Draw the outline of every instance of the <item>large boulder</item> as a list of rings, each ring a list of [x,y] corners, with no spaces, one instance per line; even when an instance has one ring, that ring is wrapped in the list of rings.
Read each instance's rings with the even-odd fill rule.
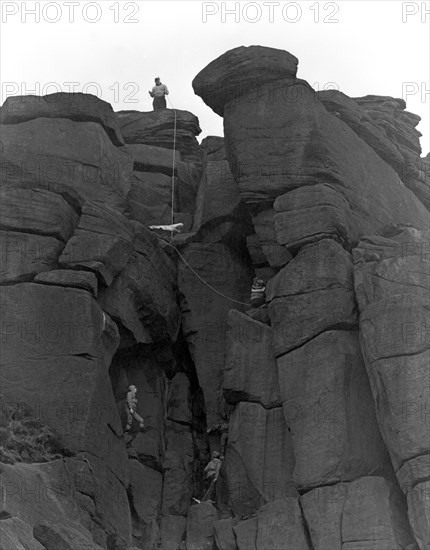
[[[9,284],[30,281],[39,273],[48,270],[54,269],[58,264],[58,260],[64,247],[64,243],[53,237],[44,236],[16,231],[6,231],[0,230],[0,245],[2,252],[2,261],[0,269],[0,284]]]
[[[142,464],[138,461],[133,459],[129,461],[130,471],[130,484],[128,490],[129,498],[139,521],[146,525],[157,519],[161,506],[162,489],[163,481],[163,477],[161,473]]]
[[[17,124],[5,125],[1,126],[1,144],[2,148],[0,160],[3,186],[21,187],[28,184],[46,187],[50,182],[73,189],[86,200],[97,202],[120,210],[125,208],[125,199],[130,187],[130,180],[133,167],[133,161],[129,154],[114,146],[101,126],[94,122],[77,122],[65,119],[40,118]]]
[[[244,97],[250,102],[260,97],[260,86],[267,82],[273,83],[284,78],[295,78],[298,64],[297,58],[287,52],[277,49],[258,46],[245,47],[241,46],[225,53],[213,61],[194,78],[192,85],[195,93],[200,96],[209,107],[220,116],[224,116],[225,105],[231,101],[237,101]]]
[[[116,113],[118,118],[122,134],[126,144],[145,144],[172,150],[176,144],[177,150],[181,153],[182,161],[201,162],[201,151],[195,136],[199,135],[201,131],[198,118],[190,112],[177,109],[164,109],[159,111],[146,112],[132,111],[120,111]]]
[[[380,477],[361,477],[354,481],[316,488],[301,497],[301,503],[312,543],[314,548],[320,550],[361,550],[365,549],[392,550],[400,550],[404,548],[416,548],[410,530],[407,520],[405,503],[398,488],[386,480]]]
[[[284,244],[277,234],[275,222],[276,218],[274,209],[270,208],[262,211],[257,214],[252,218],[252,222],[261,247],[262,252],[270,266],[277,269],[287,264],[291,258],[291,255],[286,247],[282,246]]]
[[[36,235],[53,237],[65,243],[70,239],[79,221],[79,217],[75,210],[70,206],[62,196],[43,189],[3,188],[0,192],[0,228],[4,230],[18,231]]]
[[[277,359],[280,391],[282,396],[285,419],[291,433],[295,459],[294,480],[301,490],[308,490],[313,487],[332,484],[342,480],[350,480],[373,472],[393,478],[390,461],[380,434],[368,379],[361,355],[357,331],[329,331],[323,333],[304,345]]]
[[[279,196],[275,201],[274,206],[275,211],[274,222],[278,242],[294,252],[304,245],[326,238],[335,239],[347,247],[356,241],[356,230],[352,221],[352,216],[348,202],[340,192],[328,184],[317,184],[315,185],[301,187]]]
[[[308,541],[305,524],[300,505],[298,499],[290,497],[284,497],[284,498],[267,504],[260,509],[257,514],[257,525],[256,550],[262,550],[280,548],[290,548],[296,550],[310,550],[311,546]]]
[[[268,282],[266,299],[269,303],[269,314],[274,337],[274,351],[276,356],[280,356],[314,338],[323,331],[339,328],[351,329],[357,326],[357,316],[354,296],[352,266],[351,256],[337,242],[330,239],[326,239],[303,247],[295,257],[274,277]]]
[[[115,209],[88,202],[83,207],[78,227],[64,249],[59,260],[63,267],[74,269],[84,268],[93,271],[107,285],[111,284],[114,276],[124,268],[132,253],[133,228],[128,219]]]
[[[24,96],[9,96],[2,106],[0,119],[2,124],[17,124],[37,118],[55,118],[68,119],[79,122],[97,122],[103,127],[114,145],[120,146],[124,144],[117,118],[110,104],[91,94],[60,92],[43,96],[28,95]]]
[[[360,313],[360,329],[363,352],[377,408],[378,420],[396,470],[407,461],[429,453],[429,447],[426,422],[421,419],[420,411],[428,410],[428,399],[430,383],[427,365],[430,351],[425,327],[429,325],[429,299],[430,261],[426,252],[428,244],[428,232],[418,232],[409,228],[391,239],[370,238],[363,241],[354,252],[355,284]]]
[[[218,518],[216,509],[211,503],[203,502],[202,503],[191,507],[187,519],[186,537],[187,545],[187,550],[212,550],[214,541],[213,524]]]
[[[50,287],[40,284],[24,283],[0,288],[2,308],[1,317],[3,330],[0,384],[5,401],[11,403],[24,403],[29,410],[30,417],[50,426],[63,437],[66,444],[72,450],[86,451],[104,460],[120,479],[126,479],[125,450],[118,437],[121,433],[121,425],[113,398],[108,372],[108,367],[119,342],[117,327],[86,291],[73,288]]]
[[[133,253],[124,268],[115,278],[110,286],[99,292],[99,302],[102,308],[132,334],[136,342],[149,343],[155,341],[172,342],[176,340],[180,325],[180,314],[176,299],[176,268],[171,260],[158,244],[158,240],[150,231],[140,224],[134,222]]]
[[[296,59],[288,52],[258,47],[242,48],[228,51],[204,69],[194,80],[194,89],[215,111],[224,116],[225,145],[230,167],[239,187],[243,201],[254,205],[271,204],[276,197],[302,186],[328,183],[342,194],[350,205],[353,223],[360,236],[369,232],[382,234],[392,223],[413,223],[422,228],[428,227],[428,211],[410,190],[406,188],[394,170],[345,123],[328,112],[320,101],[316,100],[315,92],[306,82],[295,78]],[[233,93],[239,87],[239,93]]]
[[[225,398],[228,403],[235,404],[240,401],[249,401],[261,403],[264,407],[268,408],[281,405],[281,396],[279,390],[277,368],[272,345],[272,332],[271,328],[235,310],[231,310],[228,315],[228,325],[226,358],[224,374],[223,389]]]
[[[291,437],[286,425],[281,407],[266,409],[259,404],[242,402],[237,405],[230,419],[226,460],[226,469],[230,503],[235,515],[242,517],[254,514],[260,507],[268,502],[296,495],[292,479],[294,460]]]

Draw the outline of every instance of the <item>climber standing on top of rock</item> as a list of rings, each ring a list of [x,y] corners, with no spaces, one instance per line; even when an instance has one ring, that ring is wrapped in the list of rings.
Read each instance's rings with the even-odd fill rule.
[[[127,392],[126,397],[126,408],[127,422],[125,431],[128,432],[131,430],[133,418],[139,423],[139,428],[142,429],[144,428],[144,421],[140,415],[136,412],[137,404],[137,396],[136,398],[137,389],[135,385],[130,385]]]
[[[259,308],[261,306],[265,304],[265,288],[264,281],[256,276],[253,281],[251,292],[251,307],[255,308]]]
[[[164,84],[162,84],[160,78],[156,76],[155,81],[155,85],[152,89],[152,91],[149,91],[149,95],[154,98],[153,101],[153,110],[155,111],[163,109],[166,109],[166,101],[165,96],[169,94],[168,87]]]

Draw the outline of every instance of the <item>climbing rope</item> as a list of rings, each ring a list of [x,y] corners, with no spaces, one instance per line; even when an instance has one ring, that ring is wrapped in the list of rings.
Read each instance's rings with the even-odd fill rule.
[[[243,301],[236,300],[225,295],[216,289],[203,279],[192,267],[182,255],[176,247],[172,244],[165,240],[166,243],[173,248],[184,263],[195,275],[200,281],[213,291],[224,298],[232,302],[243,305],[250,307],[250,303],[241,302]]]
[[[174,205],[175,183],[175,172],[176,150],[177,119],[177,113],[169,97],[167,98],[169,103],[174,112],[174,133],[173,148],[172,171],[171,201],[171,224],[173,227],[174,221]],[[204,280],[192,267],[175,246],[163,238],[165,243],[166,243],[173,248],[184,263],[194,274],[199,280],[214,292],[226,299],[234,303],[247,306],[249,307],[249,303],[242,302],[229,297],[220,292]],[[171,235],[172,239],[174,232],[172,228]]]
[[[173,149],[172,172],[171,200],[171,224],[173,227],[174,221],[174,204],[175,182],[175,172],[176,150],[176,144],[177,122],[177,115],[176,110],[173,105],[169,97],[168,98],[169,103],[174,111],[174,130]],[[172,228],[171,233],[171,238],[173,238],[173,234],[174,232]]]

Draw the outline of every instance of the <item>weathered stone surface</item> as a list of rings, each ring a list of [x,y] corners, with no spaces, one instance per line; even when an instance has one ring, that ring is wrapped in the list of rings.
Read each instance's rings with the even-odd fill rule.
[[[66,242],[72,235],[79,221],[79,217],[76,212],[66,201],[63,197],[57,194],[41,189],[3,188],[0,192],[0,229],[52,237],[61,241]]]
[[[180,313],[176,301],[176,270],[173,263],[158,244],[158,240],[150,231],[140,224],[134,222],[135,233],[133,243],[133,252],[126,266],[117,276],[109,287],[99,292],[99,302],[102,308],[123,325],[134,337],[136,342],[149,343],[153,341],[176,341],[180,324]]]
[[[213,161],[226,160],[226,156],[224,144],[224,138],[217,136],[206,136],[201,143],[201,147],[207,161]]]
[[[118,118],[122,134],[127,144],[145,144],[172,150],[174,146],[175,126],[175,115],[176,117],[176,148],[181,154],[182,160],[189,161],[200,162],[201,158],[201,153],[199,145],[195,137],[201,133],[198,118],[190,112],[181,110],[165,109],[161,111],[142,112],[136,111],[120,111],[116,113]]]
[[[420,157],[421,151],[420,141],[421,133],[415,128],[421,120],[419,116],[405,110],[406,104],[404,100],[385,96],[368,95],[368,96],[353,99],[372,121],[372,132],[365,134],[360,127],[357,132],[385,161],[393,167],[404,182],[429,209],[430,206],[430,173]],[[376,129],[384,136],[384,141],[375,139]],[[396,149],[396,154],[392,155],[392,148]]]
[[[233,528],[236,538],[238,550],[256,550],[257,524],[257,518],[253,517],[244,521],[239,521],[237,525]]]
[[[279,391],[277,367],[273,352],[271,328],[235,310],[231,310],[228,315],[228,328],[226,350],[226,357],[223,386],[224,395],[228,403],[235,404],[240,401],[248,401],[257,402],[267,408],[281,405],[281,397]]]
[[[216,509],[211,503],[201,502],[203,503],[191,507],[188,514],[187,521],[186,539],[187,543],[187,550],[212,550],[214,541],[213,524],[218,518]]]
[[[410,459],[403,464],[397,472],[397,478],[400,486],[405,494],[406,494],[415,486],[417,482],[421,482],[430,478],[430,453],[425,455],[421,455],[415,458]]]
[[[351,329],[357,326],[357,315],[355,307],[351,256],[337,243],[329,238],[306,246],[267,284],[266,302],[269,302],[269,314],[274,337],[274,351],[276,356],[280,356],[308,341],[324,331],[335,329]]]
[[[54,287],[30,283],[25,283],[1,288],[1,318],[3,335],[2,348],[1,388],[5,400],[11,403],[24,402],[29,408],[31,417],[49,425],[64,437],[66,445],[75,450],[86,451],[105,460],[107,465],[121,478],[125,478],[125,450],[115,434],[121,434],[120,422],[115,406],[107,370],[119,340],[116,326],[102,311],[88,292],[78,289]]]
[[[131,514],[126,489],[129,482],[128,461],[125,454],[122,464],[124,471],[123,478],[119,479],[117,473],[111,471],[105,454],[101,459],[89,453],[79,453],[78,456],[66,459],[66,467],[69,477],[69,483],[73,482],[73,488],[76,499],[81,509],[85,510],[91,521],[89,526],[97,543],[104,547],[106,543],[106,535],[117,534],[128,544],[131,538]]]
[[[266,258],[269,265],[274,268],[279,268],[287,264],[291,259],[291,255],[285,247],[280,245],[276,230],[274,221],[275,217],[275,213],[273,209],[268,209],[261,212],[252,218],[255,231],[259,239],[262,251]]]
[[[117,118],[110,104],[91,94],[77,93],[65,93],[61,92],[42,96],[27,95],[23,96],[11,96],[7,98],[2,107],[0,120],[2,124],[17,124],[37,118],[55,118],[68,119],[79,122],[98,122],[104,128],[114,145],[120,146],[124,144]]]
[[[348,481],[372,472],[391,477],[392,473],[390,461],[380,434],[376,418],[370,387],[360,351],[358,333],[350,331],[329,331],[323,333],[301,347],[277,359],[280,391],[284,402],[283,406],[286,423],[290,430],[295,457],[294,482],[302,489],[331,484],[343,480]]]
[[[164,471],[163,486],[162,511],[163,515],[177,515],[186,516],[191,503],[192,494],[191,477],[191,470],[190,463],[193,457],[185,454],[179,450],[179,452],[175,450],[175,446],[170,439],[169,449],[166,454],[163,466]],[[191,434],[188,442],[192,445]],[[191,452],[193,448],[189,446]]]
[[[169,384],[169,387],[167,399],[167,416],[169,420],[186,424],[191,424],[192,420],[192,412],[190,408],[190,383],[186,374],[181,372],[176,374]]]
[[[241,204],[240,195],[232,175],[227,161],[207,161],[204,166],[203,171],[202,178],[200,182],[196,199],[196,206],[194,220],[193,231],[197,232],[201,228],[207,224],[213,224],[222,220],[233,219],[239,215],[238,211]]]
[[[46,272],[42,272],[36,275],[34,279],[34,282],[57,286],[80,288],[88,291],[95,297],[97,296],[98,286],[97,279],[94,273],[88,271],[68,270],[63,270],[57,269]]]
[[[265,503],[296,494],[292,480],[294,461],[291,438],[285,422],[281,407],[267,410],[259,404],[242,402],[237,405],[230,418],[228,444],[226,458],[226,467],[229,491],[229,497],[232,509],[237,516],[248,516],[254,513]]]
[[[140,521],[148,525],[152,520],[157,519],[161,504],[163,477],[161,473],[142,464],[138,460],[129,460],[130,476],[129,494],[134,509]]]
[[[329,549],[334,550],[371,550],[375,549],[388,550],[408,548],[411,543],[411,548],[415,548],[406,517],[406,509],[405,504],[398,489],[385,479],[378,477],[363,477],[349,483],[342,483],[331,486],[317,488],[307,493],[300,498],[314,549],[321,550]]]
[[[346,199],[340,192],[329,185],[313,185],[296,189],[278,197],[274,204],[275,211],[274,222],[276,230],[276,237],[279,243],[294,251],[307,244],[325,238],[331,238],[339,241],[347,246],[356,241],[356,234],[349,205]]]
[[[137,387],[137,412],[144,419],[145,427],[144,431],[138,431],[138,427],[134,422],[132,427],[133,439],[128,445],[127,450],[129,455],[137,459],[143,464],[155,469],[161,470],[164,454],[165,440],[166,377],[161,367],[152,354],[145,353],[144,349],[138,347],[129,349],[120,350],[115,356],[110,367],[110,376],[123,426],[126,424],[125,403],[125,398],[128,386],[132,384]]]
[[[179,267],[178,286],[181,297],[182,325],[196,369],[200,385],[204,391],[207,423],[208,428],[215,428],[222,419],[221,409],[222,405],[222,376],[225,359],[226,323],[227,312],[233,307],[237,309],[247,309],[252,281],[249,266],[226,246],[215,244],[191,244],[186,246],[182,254],[186,261],[211,288],[204,284],[182,261]]]
[[[423,274],[409,278],[407,273],[411,266],[407,266],[403,276],[398,275],[404,264],[402,260],[390,263],[385,278],[395,284],[385,284],[385,288],[378,283],[376,295],[379,299],[369,304],[361,311],[360,322],[361,342],[368,372],[377,408],[378,420],[396,470],[406,460],[430,452],[427,434],[428,428],[422,412],[428,409],[428,400],[430,384],[428,368],[429,354],[429,346],[425,333],[425,328],[429,322],[429,302],[428,291],[416,284],[418,280],[427,279],[428,268],[424,262],[413,263]],[[358,285],[364,280],[362,270],[367,277],[366,267],[358,267]],[[370,265],[366,284],[372,289],[372,278],[375,271]],[[371,295],[367,290],[364,294],[361,288],[361,304]],[[401,288],[401,293],[392,293],[396,286]],[[414,289],[409,293],[409,286]]]
[[[178,550],[182,541],[184,538],[186,527],[186,518],[179,516],[170,515],[166,516],[162,516],[160,522],[161,550]]]
[[[417,231],[412,228],[407,228],[391,238],[386,238],[374,236],[363,238],[353,252],[354,264],[354,282],[359,309],[364,310],[367,305],[393,295],[402,294],[407,290],[408,294],[425,295],[430,288],[430,258],[429,253],[430,231]]]
[[[2,146],[1,165],[3,185],[20,187],[24,184],[37,184],[44,187],[50,182],[73,188],[86,200],[100,203],[122,210],[125,205],[125,199],[130,187],[130,181],[133,164],[132,158],[125,152],[114,146],[101,126],[93,122],[76,122],[64,119],[41,118],[14,125],[2,125],[1,130],[1,140]]]
[[[260,54],[271,55],[274,50],[265,48],[239,48],[226,53],[201,72],[197,79],[212,83],[207,91],[196,89],[217,111],[223,112],[226,150],[232,172],[239,186],[243,201],[251,203],[271,202],[278,196],[301,186],[329,183],[343,194],[350,204],[353,221],[360,236],[369,232],[369,225],[374,229],[370,233],[381,233],[392,223],[415,223],[421,228],[428,226],[428,213],[420,201],[404,186],[396,173],[352,130],[343,122],[329,113],[321,103],[315,100],[315,93],[306,82],[295,79],[295,73],[279,72],[268,63],[266,71],[260,72]],[[241,67],[246,67],[247,78],[254,79],[254,65],[257,73],[261,74],[265,83],[257,83],[252,95],[244,94],[225,103],[219,88],[226,76],[232,90],[240,86],[242,81]],[[291,55],[278,49],[278,67],[290,62]],[[214,101],[209,100],[214,93]],[[224,105],[223,111],[218,107]]]
[[[261,267],[266,265],[268,261],[262,249],[258,235],[254,233],[246,237],[246,243],[249,255],[250,255],[251,261],[254,267]]]
[[[285,497],[281,500],[278,500],[267,504],[260,509],[257,514],[257,527],[256,550],[262,550],[280,548],[293,548],[296,550],[310,550],[311,548],[306,536],[305,527],[299,502],[297,498]]]
[[[237,523],[236,519],[230,518],[216,520],[213,525],[214,529],[214,534],[216,545],[219,550],[237,550],[236,539],[234,533],[233,528]]]
[[[133,228],[130,222],[119,212],[111,208],[91,203],[85,203],[79,223],[74,235],[68,242],[60,258],[61,265],[65,267],[78,268],[82,267],[94,271],[107,285],[111,284],[114,277],[126,264],[132,253]]]
[[[428,232],[419,232],[409,228],[390,239],[370,238],[363,240],[354,252],[355,266],[355,283],[358,302],[361,311],[360,320],[361,343],[374,398],[381,431],[390,453],[396,471],[402,467],[399,477],[402,486],[406,491],[418,481],[429,475],[428,471],[423,473],[418,458],[429,454],[428,426],[425,418],[429,403],[430,382],[428,366],[430,352],[426,329],[430,320],[429,316],[430,304],[429,299],[430,261],[428,257]],[[414,461],[409,467],[407,460]]]
[[[90,538],[83,535],[81,531],[70,527],[65,528],[65,527],[57,525],[50,521],[43,521],[34,526],[33,531],[34,538],[40,542],[46,550],[74,550],[77,548],[84,548],[90,550],[102,550],[102,547],[91,542]]]
[[[46,548],[39,543],[33,536],[32,527],[17,517],[7,519],[3,519],[0,523],[0,541],[4,550],[46,550]]]
[[[90,549],[100,548],[96,543],[104,545],[103,540],[97,540],[99,524],[108,532],[114,529],[123,534],[125,540],[129,540],[130,514],[125,488],[103,463],[90,455],[85,457],[57,460],[42,464],[28,464],[2,465],[2,501],[5,508],[13,518],[18,517],[30,528],[44,522],[49,522],[61,529],[65,534],[70,533],[79,540],[84,540]],[[92,506],[86,509],[81,507],[84,492]],[[21,541],[26,540],[22,531],[14,531],[21,536]],[[83,477],[79,475],[78,465],[85,474]],[[14,532],[12,524],[10,532]],[[5,523],[2,519],[0,526]],[[21,525],[15,525],[19,529]]]
[[[171,176],[173,171],[173,161],[178,170],[178,164],[182,164],[180,160],[180,152],[144,144],[131,144],[124,147],[124,150],[130,154],[134,162],[134,171],[162,173]]]
[[[0,230],[0,247],[1,253],[0,284],[11,283],[17,283],[32,280],[35,275],[40,272],[55,268],[57,266],[57,262],[64,247],[64,242],[58,240],[53,237],[44,236],[16,231],[6,231]]]
[[[213,61],[194,78],[192,85],[196,94],[202,97],[203,101],[219,115],[223,117],[225,104],[231,101],[235,102],[244,96],[250,103],[260,96],[260,86],[267,82],[273,83],[284,78],[294,78],[297,71],[298,60],[294,56],[283,50],[258,46],[245,47],[241,46],[225,53]]]
[[[131,218],[145,225],[168,225],[171,221],[171,188],[172,182],[170,177],[164,174],[147,172],[133,172],[130,190],[127,196],[127,208]]]
[[[429,501],[430,481],[425,481],[416,485],[407,495],[409,521],[414,535],[420,549],[420,550],[424,550],[430,546],[430,506]]]

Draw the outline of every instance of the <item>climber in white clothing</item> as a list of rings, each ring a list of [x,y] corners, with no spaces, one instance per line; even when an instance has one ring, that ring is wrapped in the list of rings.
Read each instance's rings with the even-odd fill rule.
[[[152,225],[148,227],[153,230],[156,229],[167,231],[171,231],[173,232],[180,233],[184,225],[183,223],[175,223],[177,224],[165,225]]]

